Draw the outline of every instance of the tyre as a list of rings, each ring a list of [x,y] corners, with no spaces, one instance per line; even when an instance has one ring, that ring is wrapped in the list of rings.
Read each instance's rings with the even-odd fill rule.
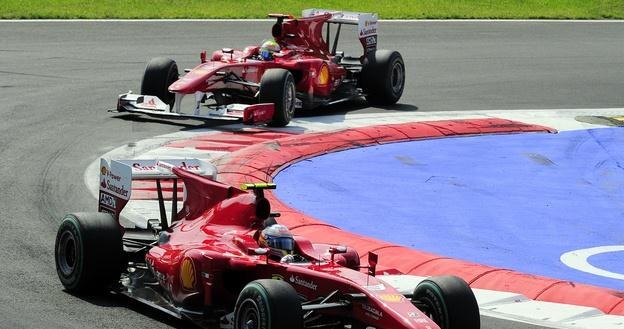
[[[259,94],[259,103],[275,103],[275,111],[272,119],[268,124],[269,126],[280,127],[286,126],[294,116],[296,100],[296,94],[294,78],[292,74],[287,70],[283,69],[267,69],[261,78]]]
[[[65,215],[59,227],[55,245],[55,259],[57,273],[61,282],[67,291],[73,293],[103,292],[119,281],[124,264],[124,255],[122,241],[122,233],[118,224],[110,214],[100,213],[77,213]]]
[[[175,102],[175,94],[168,92],[168,87],[179,78],[178,68],[176,62],[170,59],[162,57],[158,57],[150,60],[147,65],[144,74],[141,85],[141,95],[147,95],[156,96],[171,107],[172,109]]]
[[[245,286],[238,297],[235,308],[234,319],[234,329],[265,329],[280,328],[299,329],[303,328],[303,318],[301,302],[296,291],[291,285],[284,281],[276,280],[265,279],[253,281]]]
[[[426,314],[443,329],[480,329],[480,318],[478,305],[475,296],[467,283],[459,277],[453,276],[440,276],[429,278],[423,281],[415,288],[412,300],[418,305],[423,307],[420,309]]]
[[[363,63],[362,71],[360,77],[360,85],[366,95],[367,102],[376,105],[390,105],[396,103],[402,95],[404,89],[405,79],[405,67],[404,62],[400,53],[396,51],[384,50],[378,50],[368,54]]]

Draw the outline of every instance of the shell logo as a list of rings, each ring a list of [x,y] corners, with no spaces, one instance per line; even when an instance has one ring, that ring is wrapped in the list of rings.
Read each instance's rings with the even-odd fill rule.
[[[322,65],[322,66],[318,74],[318,79],[317,77],[318,85],[323,86],[328,84],[330,79],[329,69],[328,69],[327,65]]]
[[[403,299],[403,295],[397,294],[380,294],[379,297],[382,300],[386,302],[390,302],[394,303],[399,302]]]
[[[101,175],[106,176],[108,172],[107,168],[104,166],[102,166],[100,171],[101,173]]]
[[[196,278],[195,269],[192,260],[189,258],[185,258],[182,263],[180,271],[180,277],[181,283],[183,288],[187,290],[195,290],[196,282],[195,283]]]

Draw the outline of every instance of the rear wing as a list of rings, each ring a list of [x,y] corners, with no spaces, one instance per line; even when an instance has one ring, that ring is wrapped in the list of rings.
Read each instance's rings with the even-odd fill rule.
[[[132,181],[139,180],[155,180],[158,197],[161,213],[161,222],[167,223],[161,184],[161,180],[173,180],[172,209],[172,218],[175,218],[177,211],[177,185],[178,177],[171,170],[172,167],[177,167],[196,174],[216,180],[217,170],[213,165],[197,159],[167,159],[166,163],[155,159],[145,160],[111,160],[110,163],[105,159],[100,160],[99,196],[98,211],[112,214],[118,220],[121,212],[130,199],[132,192]]]
[[[373,13],[350,12],[346,11],[340,11],[325,9],[319,9],[314,8],[303,10],[302,15],[303,18],[327,14],[328,13],[333,16],[326,22],[338,24],[338,31],[334,43],[332,53],[334,55],[341,24],[354,25],[358,25],[358,37],[363,47],[365,55],[376,50],[377,46],[378,15]],[[326,34],[328,34],[327,41],[329,41],[329,27]]]

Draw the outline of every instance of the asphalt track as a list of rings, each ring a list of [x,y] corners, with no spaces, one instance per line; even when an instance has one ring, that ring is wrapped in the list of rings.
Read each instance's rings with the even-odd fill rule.
[[[180,67],[189,67],[197,62],[199,51],[256,44],[268,36],[270,23],[192,22],[91,22],[69,23],[28,22],[20,23],[0,22],[0,183],[0,260],[0,328],[171,328],[185,325],[116,297],[80,298],[63,293],[54,269],[53,248],[56,230],[62,214],[72,211],[95,210],[95,202],[81,180],[85,167],[101,154],[121,145],[132,147],[134,141],[170,132],[205,127],[201,122],[171,122],[126,116],[115,117],[104,110],[114,105],[116,95],[129,89],[137,90],[145,61],[154,56],[169,56],[177,60]],[[622,106],[624,102],[624,46],[621,38],[624,33],[624,23],[564,22],[419,22],[413,23],[382,23],[380,34],[380,47],[402,51],[408,71],[408,83],[400,105],[387,109],[363,108],[360,103],[333,109],[332,114],[346,111],[376,112],[541,108],[597,108]],[[483,328],[517,328],[494,322],[484,324]]]

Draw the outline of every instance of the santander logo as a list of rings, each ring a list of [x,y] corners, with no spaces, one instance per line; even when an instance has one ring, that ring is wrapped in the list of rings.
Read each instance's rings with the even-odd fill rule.
[[[290,282],[309,289],[316,291],[318,286],[318,285],[311,281],[310,280],[306,280],[297,276],[292,275],[289,279]]]

